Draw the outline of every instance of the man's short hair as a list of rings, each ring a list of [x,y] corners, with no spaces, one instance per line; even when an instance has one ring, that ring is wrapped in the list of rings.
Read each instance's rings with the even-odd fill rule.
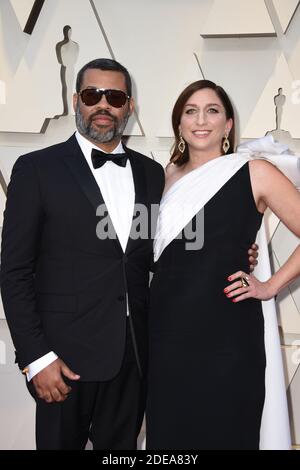
[[[81,89],[82,84],[85,71],[91,69],[97,69],[105,71],[114,71],[121,72],[124,76],[126,85],[127,93],[131,98],[132,94],[132,84],[130,75],[127,69],[122,65],[115,60],[103,58],[99,58],[91,61],[85,65],[81,68],[77,75],[76,84],[76,92],[79,93]]]

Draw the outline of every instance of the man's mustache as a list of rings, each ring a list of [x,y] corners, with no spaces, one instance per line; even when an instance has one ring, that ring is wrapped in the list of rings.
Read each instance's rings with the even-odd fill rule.
[[[101,110],[99,111],[98,111],[94,113],[89,117],[89,121],[91,122],[93,118],[99,115],[109,116],[115,123],[117,121],[116,117],[109,113],[109,112],[105,110]]]

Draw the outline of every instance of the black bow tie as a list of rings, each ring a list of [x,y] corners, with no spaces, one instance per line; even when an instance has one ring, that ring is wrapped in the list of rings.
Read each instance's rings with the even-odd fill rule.
[[[107,161],[111,161],[120,166],[125,167],[127,162],[128,157],[126,153],[108,154],[100,150],[94,149],[92,149],[91,157],[93,166],[96,169],[102,167]]]

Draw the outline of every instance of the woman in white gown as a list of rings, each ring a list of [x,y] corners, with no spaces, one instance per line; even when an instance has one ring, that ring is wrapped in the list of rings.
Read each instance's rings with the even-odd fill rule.
[[[258,449],[265,394],[265,354],[264,323],[261,301],[273,298],[279,291],[300,274],[300,248],[298,247],[282,268],[264,283],[248,273],[247,248],[257,236],[265,209],[269,206],[292,232],[300,237],[300,195],[289,180],[271,164],[265,161],[251,159],[247,154],[233,154],[234,115],[231,103],[224,90],[210,81],[202,80],[192,84],[181,93],[174,107],[172,119],[176,142],[171,161],[166,170],[166,187],[160,211],[155,242],[156,269],[151,286],[149,326],[150,332],[149,355],[149,383],[147,413],[147,448],[152,449]]]

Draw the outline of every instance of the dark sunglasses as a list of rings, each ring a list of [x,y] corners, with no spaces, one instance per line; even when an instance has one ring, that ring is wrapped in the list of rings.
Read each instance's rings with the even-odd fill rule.
[[[125,105],[130,96],[121,90],[116,89],[92,88],[87,88],[78,93],[81,97],[82,102],[87,106],[93,106],[100,102],[103,95],[105,95],[107,102],[112,106],[116,108],[120,108]]]

